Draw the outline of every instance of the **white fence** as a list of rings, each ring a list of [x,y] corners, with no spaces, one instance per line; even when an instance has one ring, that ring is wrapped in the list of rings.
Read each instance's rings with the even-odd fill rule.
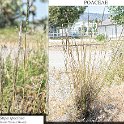
[[[59,38],[63,36],[66,36],[66,33],[62,33],[64,34],[60,33],[56,32],[58,33],[54,32],[51,32],[53,33],[49,33],[49,38]],[[74,33],[71,33],[67,34],[67,36],[74,37],[78,37],[82,36],[82,35],[78,33],[79,34]]]

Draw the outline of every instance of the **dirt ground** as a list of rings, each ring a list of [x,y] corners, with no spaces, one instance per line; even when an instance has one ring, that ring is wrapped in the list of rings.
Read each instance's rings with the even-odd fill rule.
[[[103,104],[103,108],[106,114],[106,115],[103,120],[106,121],[112,121],[117,122],[119,121],[124,122],[124,94],[123,96],[124,92],[124,82],[123,82],[119,85],[112,85],[111,87],[107,87],[103,88],[98,97],[98,100],[102,102]]]

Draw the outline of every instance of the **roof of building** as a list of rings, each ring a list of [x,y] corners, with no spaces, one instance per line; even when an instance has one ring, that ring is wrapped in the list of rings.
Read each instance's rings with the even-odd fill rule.
[[[85,12],[81,15],[80,16],[79,21],[83,21],[81,20],[85,21],[98,19],[96,20],[103,20],[101,19],[105,20],[109,18],[110,16],[110,14],[104,14],[104,17],[103,14],[95,13],[89,13]],[[88,18],[89,18],[89,19],[88,20]]]

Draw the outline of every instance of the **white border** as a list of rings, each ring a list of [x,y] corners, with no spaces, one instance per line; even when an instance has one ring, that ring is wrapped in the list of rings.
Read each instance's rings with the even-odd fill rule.
[[[49,0],[49,6],[86,6],[84,4],[84,0]],[[108,5],[106,6],[124,6],[124,0],[108,0]],[[94,1],[96,0],[92,0],[90,1]],[[93,5],[91,6],[95,6],[97,5]],[[100,6],[99,4],[98,6]]]
[[[30,116],[32,115],[26,116],[21,115],[17,116],[12,116],[14,115],[10,116],[9,115],[5,116],[2,116],[1,114],[0,119],[0,124],[44,124],[44,116],[39,116],[41,115],[36,116],[38,115],[34,116]]]

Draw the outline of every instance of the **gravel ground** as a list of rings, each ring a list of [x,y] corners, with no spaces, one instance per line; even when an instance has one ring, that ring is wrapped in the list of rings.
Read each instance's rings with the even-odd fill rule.
[[[47,119],[49,121],[59,122],[76,121],[80,122],[81,121],[85,121],[82,119],[77,119],[76,116],[76,108],[74,102],[73,86],[69,81],[69,80],[67,77],[66,73],[57,72],[54,70],[52,70],[53,74],[50,73],[49,80],[49,115]],[[124,121],[124,95],[123,97],[124,91],[124,83],[123,83],[119,85],[114,85],[110,87],[104,87],[101,91],[99,95],[96,99],[92,106],[93,110],[90,114],[86,121],[95,122],[93,121],[103,122],[101,121],[108,122],[113,121],[115,122],[120,121]]]
[[[56,70],[51,70],[51,72],[55,72],[51,74],[50,72],[49,77],[49,109],[48,107],[49,112],[48,121],[70,121],[70,120],[73,115],[71,114],[75,113],[75,110],[73,100],[74,102],[73,97],[73,86],[69,81],[68,77],[67,77],[66,73],[62,73],[54,71]]]
[[[114,85],[110,87],[107,87],[103,88],[103,89],[99,95],[98,97],[99,101],[102,101],[105,105],[103,106],[104,110],[108,115],[108,117],[106,117],[104,121],[114,121],[119,122],[117,121],[121,122],[119,121],[123,122],[122,121],[124,122],[124,95],[123,97],[124,91],[124,82],[123,82],[119,85]]]

